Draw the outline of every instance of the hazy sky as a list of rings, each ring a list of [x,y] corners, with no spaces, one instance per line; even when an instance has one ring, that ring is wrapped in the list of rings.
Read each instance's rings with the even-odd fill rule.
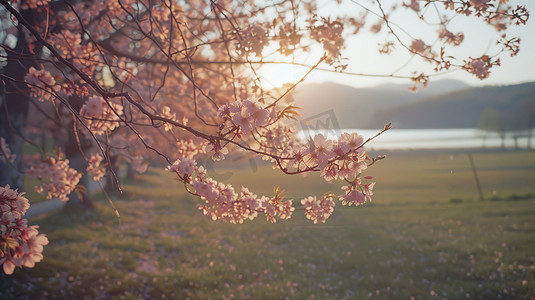
[[[490,78],[483,80],[479,80],[474,76],[463,71],[456,71],[433,78],[431,80],[450,78],[460,80],[475,86],[513,84],[531,81],[535,81],[535,0],[509,0],[512,6],[519,4],[526,6],[532,16],[526,25],[512,26],[507,32],[507,37],[518,36],[521,40],[521,49],[518,55],[512,58],[507,55],[502,56],[502,66],[492,68]],[[414,71],[423,70],[428,65],[419,62],[405,53],[400,51],[388,56],[377,54],[379,38],[368,33],[369,24],[349,45],[343,53],[347,60],[349,72],[381,74],[389,74],[393,71],[401,68],[397,74],[407,75]],[[495,41],[500,35],[489,25],[473,17],[457,16],[449,29],[455,32],[462,31],[465,35],[465,41],[461,47],[454,50],[466,56],[478,57],[485,53],[494,53]],[[387,82],[400,83],[408,83],[403,79],[381,78],[373,78],[316,71],[307,78],[305,82],[316,82],[331,81],[358,87],[371,86]],[[393,15],[392,20],[401,26],[414,38],[420,38],[431,44],[436,38],[436,29],[424,26],[412,15],[408,15],[401,12]],[[266,84],[278,86],[285,81],[296,81],[308,70],[304,68],[294,68],[287,66],[266,66],[261,73],[266,75]],[[323,52],[319,49],[307,55],[307,63],[314,64]],[[402,3],[395,0],[382,0],[383,6],[387,7],[394,3]],[[347,3],[347,11],[358,10],[353,4]],[[410,37],[400,33],[400,37],[410,44]],[[367,3],[367,7],[375,9],[373,3]],[[319,10],[329,10],[330,6],[326,5]],[[304,57],[297,57],[295,61],[300,61]],[[368,18],[371,23],[376,21],[372,18]],[[408,62],[407,66],[402,67]]]

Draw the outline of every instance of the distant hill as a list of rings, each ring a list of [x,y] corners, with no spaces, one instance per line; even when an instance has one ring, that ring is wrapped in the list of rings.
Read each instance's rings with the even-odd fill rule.
[[[522,84],[505,86],[491,86],[466,89],[423,99],[394,108],[383,108],[375,113],[367,127],[382,128],[385,122],[392,122],[398,128],[477,128],[482,114],[486,110],[491,109],[505,115],[509,115],[509,123],[521,121],[520,118],[528,118],[526,109],[535,107],[535,82]]]
[[[464,89],[471,88],[471,86],[461,81],[450,79],[445,79],[441,80],[435,81],[430,81],[426,89],[420,89],[417,93],[418,96],[422,98],[426,98],[431,96],[449,93],[455,91]],[[412,86],[412,84],[394,84],[388,83],[386,84],[382,84],[374,87],[374,89],[389,90],[404,93],[408,91],[408,88]]]
[[[331,82],[307,84],[299,85],[295,94],[296,105],[302,108],[300,112],[304,119],[332,110],[337,121],[341,128],[369,128],[375,124],[374,119],[379,110],[385,113],[390,109],[413,104],[425,98],[431,97],[448,92],[470,88],[470,86],[462,82],[453,80],[441,80],[434,82],[430,82],[428,88],[415,93],[410,92],[407,88],[411,85],[386,84],[369,88],[356,88]]]

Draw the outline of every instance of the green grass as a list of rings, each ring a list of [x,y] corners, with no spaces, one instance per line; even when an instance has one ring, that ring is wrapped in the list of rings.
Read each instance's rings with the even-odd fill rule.
[[[34,186],[39,185],[40,183],[38,179],[27,176],[25,176],[24,181],[24,185],[25,197],[30,201],[30,205],[45,201],[46,199],[45,195],[42,195],[38,193],[34,190]]]
[[[63,212],[39,221],[40,231],[47,234],[51,243],[44,250],[45,259],[33,269],[18,269],[13,276],[2,278],[0,285],[0,298],[136,299],[141,298],[209,299],[236,298],[274,299],[288,297],[292,299],[404,299],[459,298],[494,299],[528,299],[535,295],[535,198],[522,196],[535,191],[535,154],[530,152],[473,154],[486,199],[498,195],[505,201],[479,201],[472,172],[466,155],[412,155],[394,156],[378,163],[366,173],[378,181],[373,203],[356,208],[343,207],[338,203],[332,216],[324,225],[314,225],[303,217],[303,211],[296,211],[293,220],[269,224],[262,218],[240,225],[212,222],[197,211],[198,199],[186,194],[180,184],[163,171],[153,170],[124,186],[127,198],[114,200],[122,216],[120,225],[112,210],[104,201],[98,202],[96,210],[88,212]],[[298,200],[308,195],[320,195],[327,191],[339,192],[339,185],[327,184],[315,175],[284,177],[262,164],[254,171],[247,162],[218,166],[211,173],[226,174],[227,182],[249,186],[252,192],[270,194],[274,184],[290,190],[289,197]],[[452,203],[453,198],[463,200]]]

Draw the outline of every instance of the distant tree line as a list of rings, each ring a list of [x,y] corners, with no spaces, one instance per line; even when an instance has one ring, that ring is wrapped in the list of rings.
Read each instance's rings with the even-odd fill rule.
[[[526,101],[520,105],[521,110],[511,111],[500,111],[490,107],[485,109],[481,115],[479,121],[479,129],[491,133],[497,133],[501,140],[501,147],[505,149],[505,138],[510,135],[514,142],[514,148],[519,150],[518,139],[523,137],[527,137],[527,149],[533,149],[532,144],[533,128],[535,124],[535,101]]]

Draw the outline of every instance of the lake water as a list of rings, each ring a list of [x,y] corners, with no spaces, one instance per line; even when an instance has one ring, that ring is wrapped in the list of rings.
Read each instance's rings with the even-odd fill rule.
[[[399,129],[393,128],[368,143],[366,149],[431,149],[454,148],[496,148],[501,147],[501,140],[498,134],[492,133],[470,128],[466,129]],[[366,139],[372,137],[381,130],[356,130],[352,129],[344,130],[326,130],[306,130],[300,132],[300,136],[304,138],[309,136],[313,136],[317,133],[321,133],[330,138],[335,140],[342,132],[356,132],[361,135]],[[505,140],[505,146],[508,148],[514,148],[514,141],[513,136],[518,136],[517,141],[519,148],[527,148],[528,142],[528,131],[522,132],[507,133]],[[535,147],[535,138],[531,143]]]

